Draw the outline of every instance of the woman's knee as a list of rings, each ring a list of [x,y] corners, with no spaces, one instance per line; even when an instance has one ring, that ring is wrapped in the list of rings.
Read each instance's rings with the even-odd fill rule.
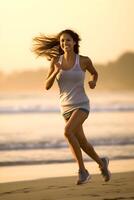
[[[66,125],[64,129],[64,135],[66,138],[70,138],[73,134],[73,130],[70,126]]]

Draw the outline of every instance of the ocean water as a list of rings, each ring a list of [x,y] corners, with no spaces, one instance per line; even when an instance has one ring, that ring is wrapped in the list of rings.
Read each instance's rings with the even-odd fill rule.
[[[60,163],[73,162],[74,160],[64,135],[64,130],[65,122],[63,118],[60,114],[58,94],[50,92],[45,92],[42,94],[18,94],[0,95],[0,166],[23,165],[37,164]],[[107,155],[109,158],[114,160],[134,158],[134,92],[91,92],[87,95],[90,99],[90,104],[91,110],[88,118],[83,125],[85,134],[88,140],[94,147],[98,154],[101,156]],[[83,152],[84,161],[91,161],[88,155]]]

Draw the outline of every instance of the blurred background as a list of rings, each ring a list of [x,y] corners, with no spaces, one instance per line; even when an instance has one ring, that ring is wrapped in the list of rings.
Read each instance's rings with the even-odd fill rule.
[[[11,166],[38,164],[69,163],[74,161],[63,135],[64,125],[64,120],[60,114],[59,103],[59,93],[56,81],[51,90],[45,92],[44,83],[45,79],[50,63],[44,58],[36,58],[32,51],[32,39],[42,33],[49,35],[56,34],[62,30],[67,29],[72,29],[78,33],[81,37],[80,48],[80,54],[90,57],[99,75],[98,83],[96,89],[92,90],[89,88],[87,82],[91,78],[90,74],[86,74],[85,87],[88,96],[90,100],[91,110],[90,114],[84,125],[85,133],[88,139],[94,146],[100,156],[105,155],[109,156],[111,160],[130,159],[134,159],[134,77],[134,11],[134,0],[48,0],[25,0],[21,1],[15,0],[5,0],[0,2],[0,100],[0,167]],[[83,154],[85,161],[91,161],[87,155]]]

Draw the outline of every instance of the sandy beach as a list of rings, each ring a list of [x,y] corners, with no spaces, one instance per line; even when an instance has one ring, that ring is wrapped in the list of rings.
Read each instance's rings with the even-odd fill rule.
[[[92,180],[88,183],[84,185],[78,186],[74,184],[75,180],[76,177],[66,177],[54,178],[42,179],[30,181],[26,181],[10,183],[6,183],[0,184],[0,200],[87,200],[91,199],[96,200],[119,200],[124,199],[129,200],[134,199],[133,181],[134,179],[134,172],[125,172],[123,173],[115,173],[112,175],[112,179],[111,181],[107,183],[103,182],[103,181],[100,175],[94,175],[92,176]]]
[[[26,166],[14,167],[7,168],[5,167],[0,169],[1,171],[0,196],[0,200],[61,200],[119,200],[124,199],[129,200],[134,199],[134,186],[133,182],[134,178],[134,160],[123,160],[119,161],[110,161],[110,169],[112,173],[112,177],[110,182],[104,182],[94,162],[85,164],[90,168],[90,173],[92,174],[92,178],[90,182],[86,184],[78,186],[75,183],[77,177],[77,173],[73,173],[75,163],[55,165]],[[55,178],[54,176],[54,172],[50,174],[45,172],[47,167],[47,172],[50,171],[52,172],[55,167]],[[60,170],[56,172],[56,167]],[[24,177],[20,176],[21,172]],[[42,173],[42,178],[40,177]]]

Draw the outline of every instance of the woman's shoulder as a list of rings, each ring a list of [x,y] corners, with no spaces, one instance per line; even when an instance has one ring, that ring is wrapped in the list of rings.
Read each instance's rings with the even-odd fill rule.
[[[80,60],[82,63],[86,63],[91,62],[91,59],[87,56],[79,55]]]

